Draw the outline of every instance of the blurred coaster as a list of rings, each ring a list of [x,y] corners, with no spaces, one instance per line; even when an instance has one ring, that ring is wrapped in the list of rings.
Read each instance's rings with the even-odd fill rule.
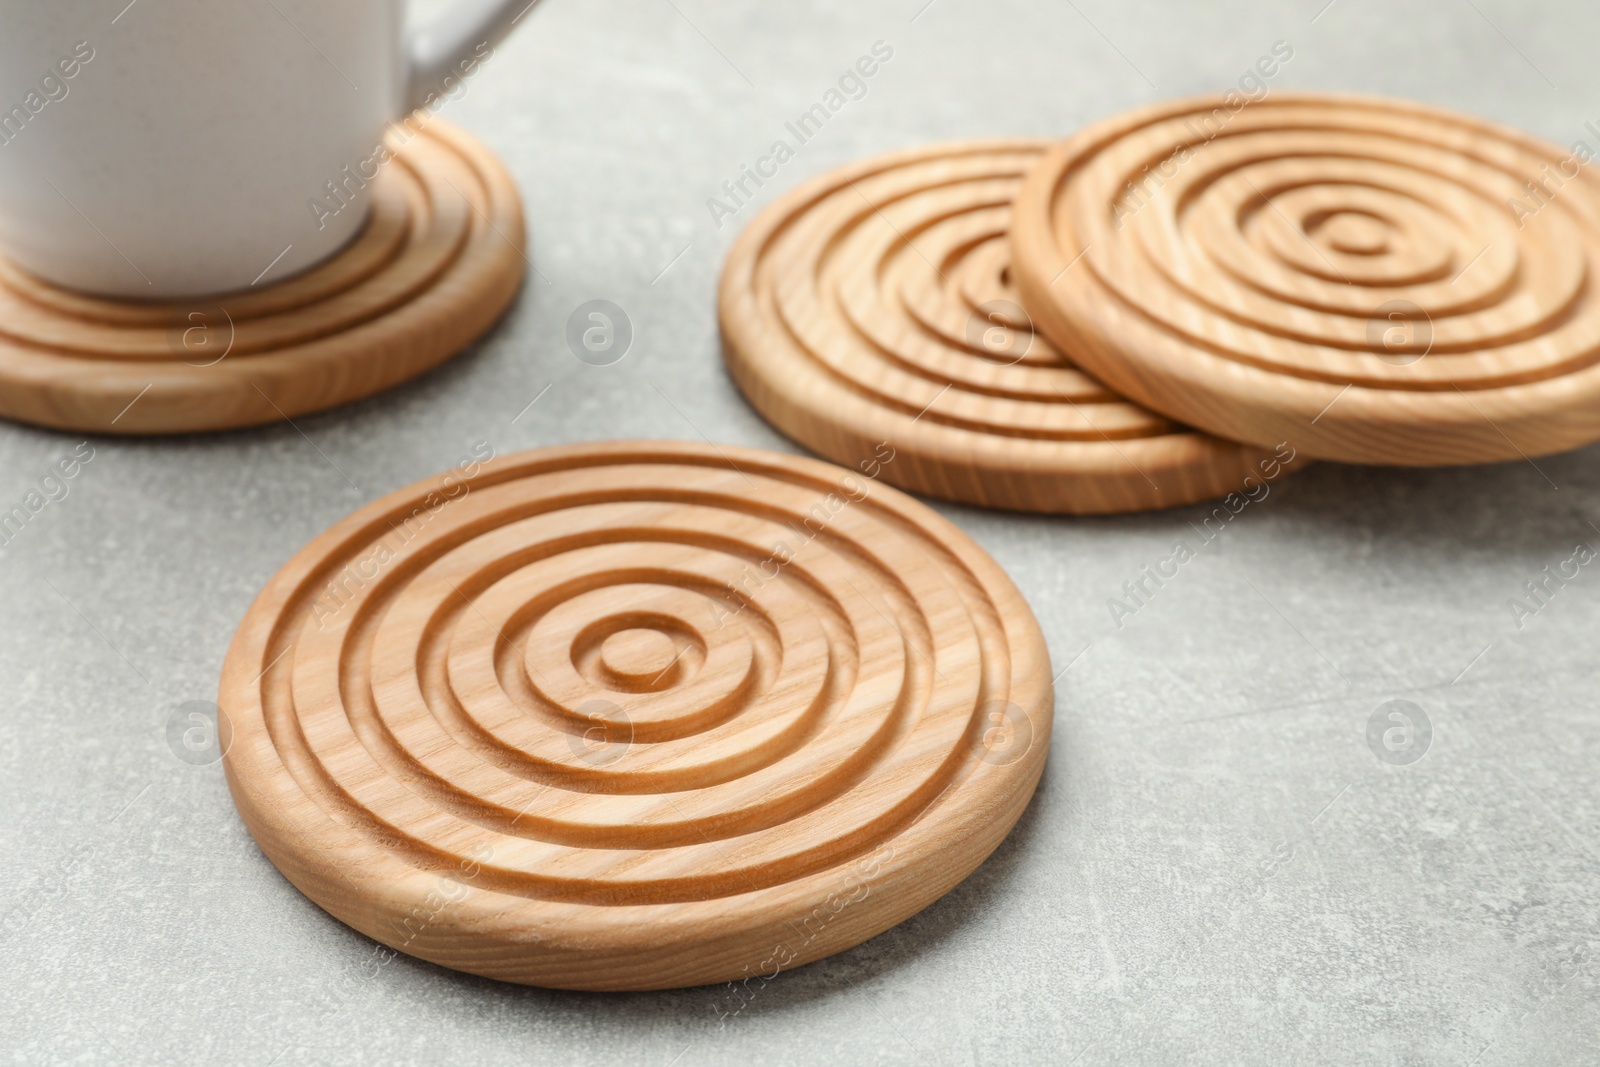
[[[401,147],[392,133],[388,144],[395,154],[370,184],[371,216],[360,235],[332,259],[291,279],[254,289],[181,303],[145,303],[92,297],[52,286],[0,259],[0,417],[85,433],[155,434],[227,429],[266,423],[360,399],[415,376],[461,351],[500,317],[520,287],[525,262],[520,197],[502,165],[484,145],[438,118]]]
[[[1263,446],[1284,440],[1311,457],[1390,465],[1445,465],[1510,459],[1570,449],[1600,437],[1600,180],[1575,155],[1516,131],[1434,107],[1377,98],[1282,93],[1255,103],[1209,98],[1161,104],[1099,122],[1052,150],[1020,192],[1013,231],[1019,287],[1040,328],[1107,384],[1143,404],[1206,430]]]
[[[1081,372],[1043,337],[1036,335],[1011,283],[1008,231],[1013,194],[1050,141],[996,140],[937,145],[875,157],[815,178],[764,209],[738,238],[728,256],[720,287],[720,314],[726,364],[750,402],[781,431],[828,458],[880,474],[901,487],[967,503],[1040,512],[1101,513],[1164,507],[1223,496],[1263,471],[1264,453],[1187,430],[1124,401]]]
[[[1045,641],[1026,603],[998,566],[957,528],[903,493],[819,461],[729,446],[622,441],[548,449],[489,460],[391,494],[338,523],[295,556],[255,600],[230,646],[219,691],[225,766],[236,805],[262,849],[295,885],[334,916],[395,949],[462,971],[522,983],[577,989],[665,988],[772,975],[863,941],[923,908],[967,876],[1001,841],[1031,798],[1045,761],[1053,716]]]

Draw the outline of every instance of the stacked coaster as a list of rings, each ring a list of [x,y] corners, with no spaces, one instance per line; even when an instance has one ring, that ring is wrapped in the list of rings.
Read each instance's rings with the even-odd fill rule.
[[[1279,94],[1255,103],[1212,98],[1164,104],[1101,121],[1062,143],[1006,142],[955,145],[885,156],[816,179],[765,209],[733,247],[721,286],[726,361],[750,401],[787,435],[838,461],[855,464],[891,449],[897,458],[883,476],[907,488],[972,503],[1050,512],[1106,512],[1172,505],[1222,495],[1281,473],[1283,456],[1398,465],[1464,464],[1562,451],[1600,439],[1600,318],[1595,298],[1600,237],[1600,184],[1577,154],[1471,117],[1406,102],[1326,94]]]
[[[1172,506],[1225,495],[1274,460],[1264,451],[1194,432],[1122,399],[1075,367],[1051,341],[1034,333],[1014,284],[1010,241],[1013,198],[1050,145],[1043,140],[960,142],[882,156],[813,179],[766,208],[739,237],[728,257],[720,288],[720,315],[727,365],[748,398],[780,430],[823,455],[852,467],[865,463],[902,488],[984,506],[1059,513],[1106,513]]]

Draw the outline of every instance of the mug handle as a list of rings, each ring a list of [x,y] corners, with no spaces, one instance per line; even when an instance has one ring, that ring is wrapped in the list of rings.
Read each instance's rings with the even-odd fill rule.
[[[476,48],[496,45],[539,0],[464,0],[448,12],[411,34],[408,47],[409,61],[405,107],[407,112],[423,106],[430,96],[444,95],[446,78],[461,75],[457,65],[474,58]]]

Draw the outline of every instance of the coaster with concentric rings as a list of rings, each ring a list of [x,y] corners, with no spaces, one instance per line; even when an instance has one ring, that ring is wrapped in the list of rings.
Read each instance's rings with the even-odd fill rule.
[[[237,293],[179,302],[151,303],[98,298],[55,287],[0,259],[0,417],[87,433],[154,434],[227,429],[267,423],[363,398],[415,376],[460,352],[499,318],[520,287],[525,261],[521,200],[505,168],[483,144],[442,120],[434,119],[404,142],[390,135],[391,157],[370,184],[371,215],[359,236],[330,260],[293,278]]]
[[[1156,410],[1218,434],[1263,445],[1284,441],[1311,457],[1390,465],[1440,465],[1502,460],[1571,449],[1600,437],[1600,182],[1578,157],[1528,135],[1463,114],[1403,101],[1341,95],[1281,93],[1253,103],[1237,96],[1165,103],[1101,121],[1050,151],[1019,192],[1012,232],[1019,288],[1040,329],[1114,389]]]
[[[1175,425],[1112,394],[1034,331],[1012,284],[1007,232],[1014,193],[1050,141],[1015,139],[951,143],[886,154],[817,177],[777,200],[752,221],[730,250],[720,285],[720,316],[726,361],[736,382],[755,407],[783,433],[830,459],[872,469],[902,488],[978,505],[1057,513],[1102,513],[1165,507],[1223,496],[1262,473],[1263,453]]]
[[[226,772],[237,807],[258,843],[289,880],[330,913],[392,948],[463,971],[516,982],[579,989],[647,989],[764,977],[857,944],[925,907],[966,877],[1002,840],[1033,795],[1049,746],[1053,701],[1047,651],[1030,609],[997,564],[947,520],[895,489],[819,461],[730,446],[618,441],[498,457],[391,494],[339,522],[291,559],[249,608],[226,657],[219,697]]]

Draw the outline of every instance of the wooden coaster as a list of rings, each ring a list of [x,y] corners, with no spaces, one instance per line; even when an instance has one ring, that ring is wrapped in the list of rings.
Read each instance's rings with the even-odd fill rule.
[[[1013,194],[1050,141],[996,140],[938,145],[876,157],[813,179],[766,208],[737,239],[727,259],[719,291],[725,360],[745,396],[777,428],[807,447],[844,464],[882,466],[882,478],[902,487],[967,503],[1046,513],[1104,513],[1163,507],[1223,496],[1260,473],[1261,452],[1186,430],[1120,399],[1072,366],[1051,343],[1036,335],[1011,283],[1008,232]]]
[[[1250,104],[1235,95],[1163,104],[1105,120],[1050,151],[1019,193],[1013,232],[1020,289],[1040,328],[1114,389],[1176,419],[1258,446],[1285,440],[1309,456],[1372,464],[1439,465],[1504,460],[1570,449],[1600,437],[1600,181],[1580,157],[1511,129],[1433,107],[1376,98],[1284,93]]]
[[[150,434],[226,429],[266,423],[360,399],[417,375],[458,353],[495,321],[518,292],[524,268],[522,207],[515,186],[499,161],[482,143],[437,118],[406,142],[392,133],[388,145],[395,154],[370,184],[371,216],[362,233],[333,259],[294,278],[238,293],[180,303],[142,303],[93,297],[54,287],[0,259],[0,417],[91,433]]]
[[[393,493],[338,523],[295,556],[254,601],[228,652],[220,689],[227,776],[238,808],[262,849],[295,885],[333,915],[391,947],[448,967],[515,982],[576,989],[649,989],[748,979],[756,981],[863,941],[918,911],[962,880],[996,847],[1029,802],[1046,758],[1053,708],[1047,650],[1030,609],[996,563],[954,526],[901,492],[822,462],[735,447],[663,442],[617,442],[546,449],[488,461]]]

